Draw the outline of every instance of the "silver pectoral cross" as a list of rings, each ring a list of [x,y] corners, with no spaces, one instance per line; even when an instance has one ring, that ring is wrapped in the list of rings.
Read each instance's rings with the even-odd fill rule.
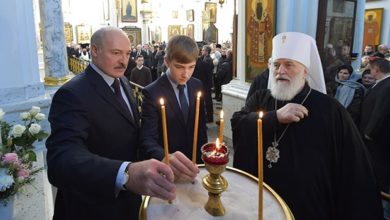
[[[278,144],[275,140],[273,143],[272,141],[272,146],[270,146],[267,148],[266,155],[266,159],[269,161],[268,168],[272,168],[272,163],[277,163],[280,156],[279,154],[279,150],[277,149],[278,145]]]

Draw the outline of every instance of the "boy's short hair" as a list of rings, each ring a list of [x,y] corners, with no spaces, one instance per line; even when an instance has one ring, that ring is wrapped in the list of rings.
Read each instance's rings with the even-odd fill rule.
[[[166,58],[170,61],[175,60],[180,63],[184,63],[186,64],[197,60],[197,59],[199,52],[197,45],[193,39],[187,36],[183,35],[177,35],[169,39],[166,49]]]

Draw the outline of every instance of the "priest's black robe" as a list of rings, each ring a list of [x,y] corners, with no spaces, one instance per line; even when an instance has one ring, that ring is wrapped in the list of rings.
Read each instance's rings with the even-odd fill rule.
[[[263,119],[263,140],[264,182],[270,185],[287,203],[296,219],[320,220],[353,219],[383,219],[383,213],[378,186],[376,182],[370,157],[353,122],[348,113],[336,100],[314,90],[313,89],[303,105],[309,110],[309,115],[297,123],[291,123],[284,136],[279,143],[280,157],[277,163],[273,163],[271,168],[267,167],[269,163],[266,159],[267,147],[271,145],[275,132],[277,140],[286,126],[278,123],[275,108],[275,100],[270,94],[270,90],[262,90],[256,92],[248,99],[244,108],[240,112],[235,112],[231,120],[233,133],[234,157],[234,167],[241,169],[257,176],[257,126],[258,112],[261,110],[265,112]],[[310,89],[307,84],[290,102],[300,104]],[[277,101],[277,108],[284,106],[288,102]]]

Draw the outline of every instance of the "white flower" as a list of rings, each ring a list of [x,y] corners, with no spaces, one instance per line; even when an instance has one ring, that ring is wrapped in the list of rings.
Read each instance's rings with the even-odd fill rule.
[[[35,119],[39,121],[41,121],[45,119],[45,114],[41,113],[37,113],[35,116]]]
[[[38,113],[40,112],[40,107],[34,106],[33,105],[30,111],[29,111],[32,117],[33,117]]]
[[[30,133],[34,135],[34,134],[38,134],[41,129],[41,126],[38,124],[34,123],[32,124],[31,125],[29,129],[28,129]]]
[[[18,124],[14,126],[13,127],[12,132],[11,134],[15,137],[21,137],[26,128],[25,126]]]
[[[31,118],[31,116],[29,112],[22,112],[20,115],[20,119],[22,119],[24,121],[30,120]]]
[[[14,180],[12,176],[7,173],[7,169],[1,168],[0,171],[0,192],[4,192],[5,191],[9,188],[14,184]]]
[[[2,120],[5,113],[1,107],[0,110],[0,120]]]

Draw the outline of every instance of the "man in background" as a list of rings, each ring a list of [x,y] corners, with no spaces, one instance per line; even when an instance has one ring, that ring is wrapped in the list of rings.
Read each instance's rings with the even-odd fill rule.
[[[142,55],[138,55],[135,61],[137,65],[136,67],[132,69],[131,73],[130,80],[131,81],[143,87],[144,87],[151,83],[152,82],[152,78],[150,69],[142,64],[144,64],[144,58]]]
[[[371,57],[368,65],[372,76],[376,79],[376,83],[368,91],[362,105],[360,128],[361,135],[372,156],[381,190],[384,192],[389,192],[390,182],[390,141],[389,137],[390,131],[390,82],[390,62],[385,59],[377,57]]]

